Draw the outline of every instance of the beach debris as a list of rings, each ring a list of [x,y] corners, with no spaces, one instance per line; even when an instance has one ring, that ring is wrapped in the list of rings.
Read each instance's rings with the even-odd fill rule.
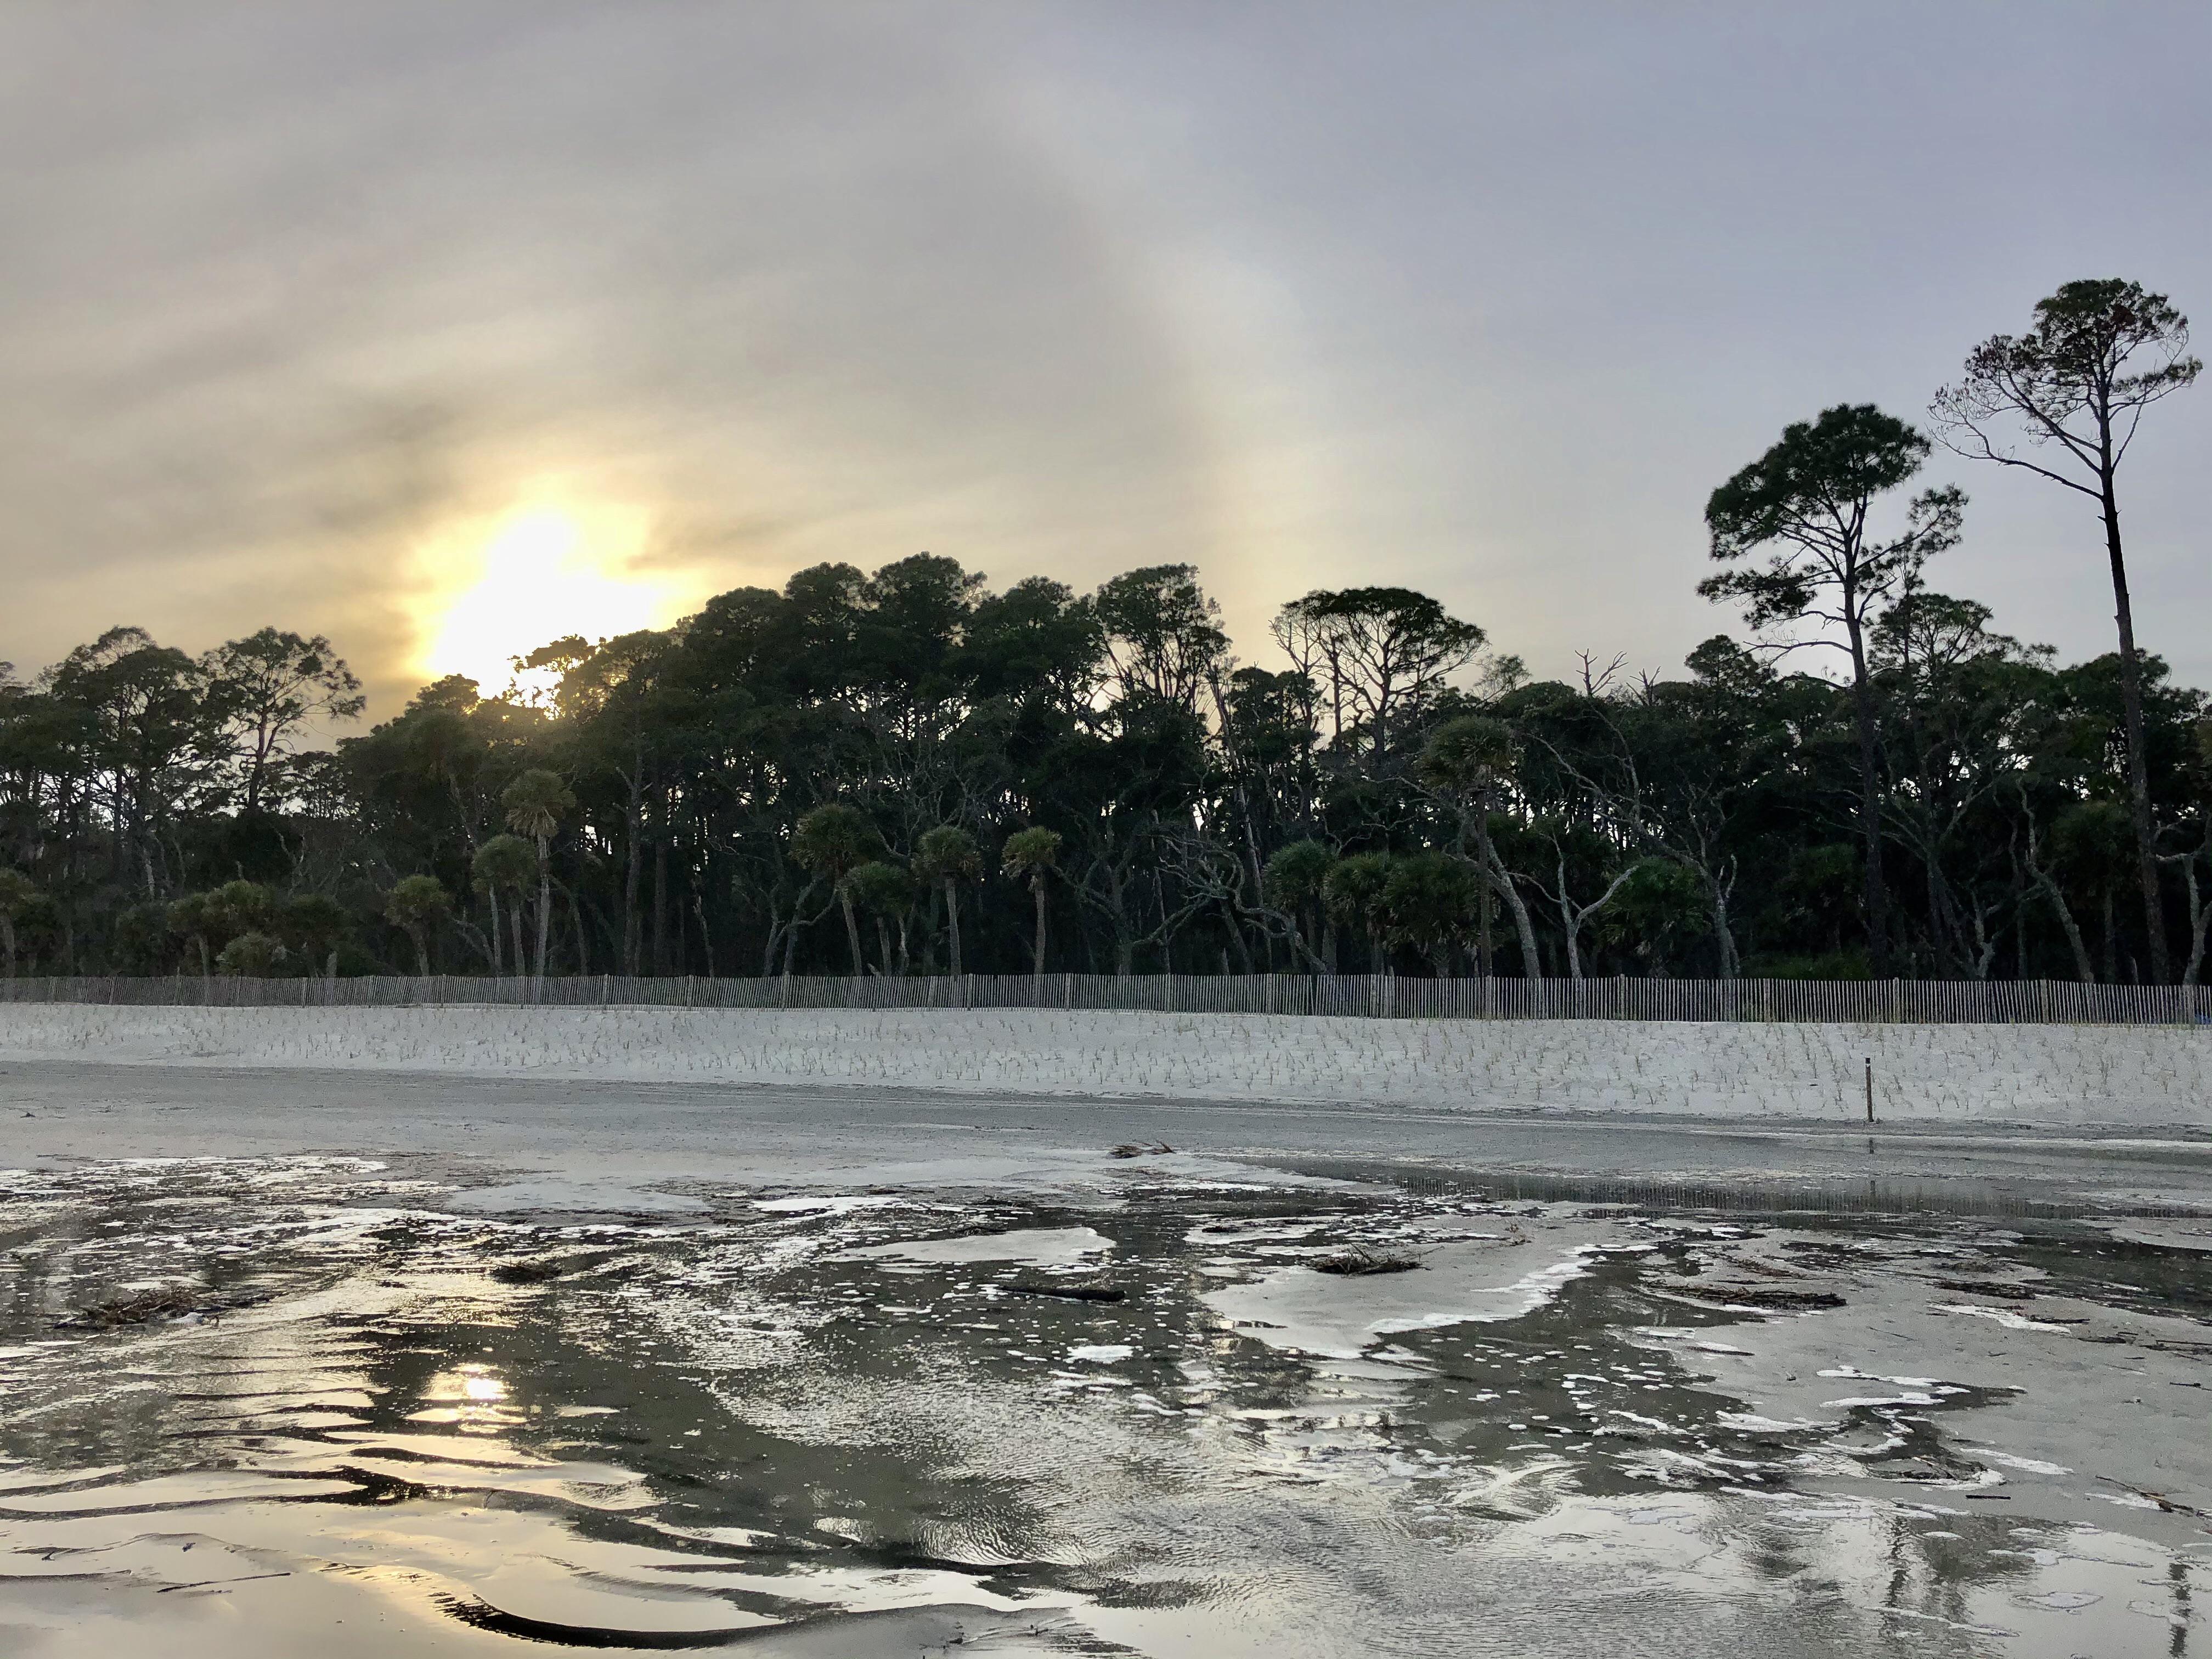
[[[1341,1276],[1374,1276],[1419,1269],[1425,1264],[1411,1255],[1387,1253],[1365,1247],[1354,1246],[1317,1259],[1311,1265],[1316,1272]]]
[[[202,1310],[208,1305],[203,1295],[190,1286],[167,1285],[122,1294],[82,1309],[68,1319],[58,1322],[59,1328],[106,1330],[180,1318]]]
[[[1715,1305],[1734,1305],[1780,1312],[1791,1312],[1837,1308],[1845,1305],[1845,1298],[1834,1291],[1767,1285],[1717,1284],[1708,1281],[1677,1282],[1674,1289],[1685,1299]]]
[[[1175,1149],[1163,1140],[1143,1143],[1122,1143],[1109,1149],[1109,1156],[1122,1159],[1171,1154]]]
[[[1127,1292],[1117,1287],[1094,1284],[1018,1281],[1005,1285],[1002,1288],[1006,1294],[1042,1297],[1075,1301],[1101,1303],[1118,1303],[1127,1300]]]
[[[1986,1280],[1940,1279],[1933,1281],[1936,1288],[2003,1300],[2025,1301],[2036,1299],[2041,1292],[2027,1286]]]

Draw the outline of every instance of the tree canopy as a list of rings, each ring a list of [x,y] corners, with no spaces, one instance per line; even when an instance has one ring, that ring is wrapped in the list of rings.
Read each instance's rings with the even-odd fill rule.
[[[1917,482],[1939,453],[1926,434],[1872,405],[1838,404],[1795,424],[1707,495],[1708,597],[1739,612],[1744,629],[1700,644],[1677,669],[1589,658],[1568,678],[1539,679],[1494,643],[1510,621],[1467,618],[1413,588],[1352,586],[1292,598],[1243,663],[1194,566],[1165,562],[1116,574],[1087,593],[1040,575],[997,587],[944,554],[802,568],[779,586],[733,588],[668,629],[550,641],[524,661],[551,682],[542,693],[439,678],[365,732],[357,679],[327,638],[264,626],[197,657],[118,626],[26,679],[0,672],[0,956],[15,972],[690,974],[1229,971],[2098,978],[2203,978],[2212,917],[2212,738],[2206,699],[2124,633],[2120,651],[2075,663],[2006,633],[1993,602],[1930,586],[1931,559],[1966,532],[1962,493]],[[2063,471],[2104,501],[2135,417],[2196,377],[2180,313],[2131,283],[2061,288],[2023,334],[1986,342],[1936,407],[1936,435],[1966,455]]]

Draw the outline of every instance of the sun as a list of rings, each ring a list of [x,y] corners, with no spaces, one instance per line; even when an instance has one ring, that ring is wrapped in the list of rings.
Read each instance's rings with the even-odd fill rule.
[[[668,623],[677,614],[682,596],[665,581],[637,574],[633,568],[646,540],[643,514],[617,509],[533,504],[515,508],[489,523],[458,530],[424,551],[439,594],[426,627],[422,665],[431,676],[466,675],[494,696],[515,679],[512,661],[556,639],[575,634],[593,641]]]

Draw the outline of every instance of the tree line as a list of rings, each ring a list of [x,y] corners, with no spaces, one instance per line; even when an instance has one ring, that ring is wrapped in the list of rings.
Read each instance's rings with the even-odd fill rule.
[[[361,685],[326,640],[267,628],[196,658],[118,627],[27,680],[0,671],[0,951],[10,973],[929,974],[1024,970],[1983,978],[2199,982],[2212,924],[2212,727],[2206,701],[2136,641],[2120,527],[2121,468],[2145,411],[2196,378],[2185,318],[2136,283],[2091,280],[2060,288],[2021,334],[1987,340],[1930,405],[1928,431],[1870,405],[1837,405],[1796,425],[1710,495],[1711,599],[1739,609],[1750,638],[1710,638],[1670,677],[1585,655],[1571,678],[1543,681],[1429,595],[1388,586],[1315,591],[1281,607],[1263,664],[1241,664],[1191,566],[1133,569],[1085,593],[1038,576],[996,592],[953,559],[922,553],[867,572],[838,562],[717,596],[672,629],[547,642],[497,695],[459,676],[424,686],[395,719],[323,748],[311,734],[362,714]],[[2115,650],[2078,664],[2001,631],[1990,605],[1934,586],[1932,566],[1966,534],[1966,498],[1957,486],[1915,487],[1937,446],[2087,498],[2117,601]]]

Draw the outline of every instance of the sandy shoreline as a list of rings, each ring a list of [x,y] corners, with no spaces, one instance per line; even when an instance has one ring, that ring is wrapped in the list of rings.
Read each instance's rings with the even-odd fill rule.
[[[60,1060],[141,1066],[302,1068],[617,1080],[824,1085],[993,1094],[1392,1106],[1471,1113],[1540,1110],[1863,1122],[1866,1061],[1873,1061],[1875,1108],[1881,1121],[2177,1127],[2212,1125],[2212,1030],[2135,1027],[1409,1021],[1081,1011],[732,1011],[464,1008],[293,1010],[27,1006],[0,1008],[0,1060]]]

